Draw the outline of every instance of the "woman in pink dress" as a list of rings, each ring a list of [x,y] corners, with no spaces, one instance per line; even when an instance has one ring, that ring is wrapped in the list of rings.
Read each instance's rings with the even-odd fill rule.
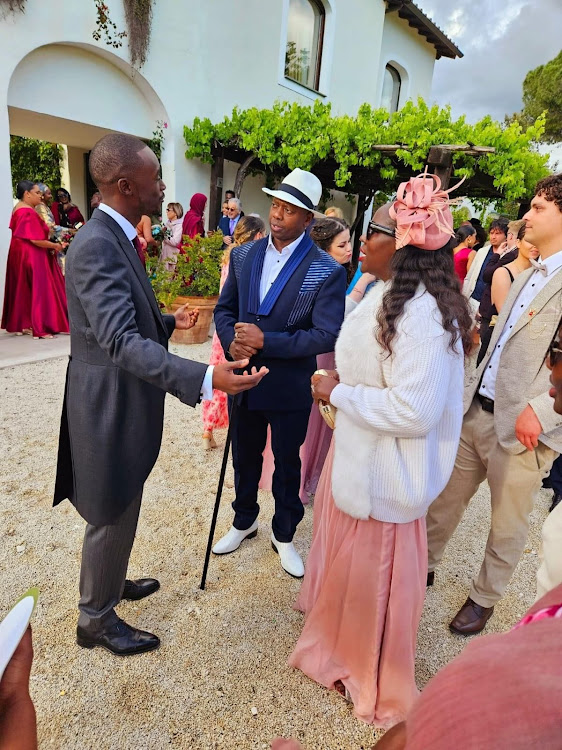
[[[397,200],[377,210],[362,241],[365,255],[361,268],[383,280],[345,319],[336,346],[336,371],[312,378],[313,397],[337,408],[334,438],[316,493],[323,511],[315,516],[315,531],[297,607],[306,613],[306,623],[289,663],[322,685],[340,691],[353,703],[355,715],[366,722],[386,729],[404,718],[417,694],[414,673],[416,636],[424,600],[427,573],[426,510],[448,481],[453,467],[462,423],[464,353],[471,345],[471,317],[455,276],[451,249],[452,221],[447,194],[431,183],[432,176],[422,175],[400,185]]]
[[[477,240],[476,230],[469,224],[461,225],[455,233],[455,239],[457,243],[453,250],[454,256],[454,263],[455,271],[462,285],[466,276],[467,272],[469,257],[473,250]]]
[[[204,431],[202,437],[203,445],[206,450],[217,447],[213,433],[214,429],[228,428],[228,399],[225,392],[213,390],[213,400],[203,400],[202,405],[202,418]],[[234,233],[234,242],[232,246],[226,248],[222,261],[220,287],[221,292],[228,275],[230,253],[233,247],[242,245],[262,238],[265,233],[265,225],[261,218],[253,216],[244,216],[239,220]],[[214,365],[226,362],[223,349],[219,339],[215,331],[213,338],[211,354],[209,364]]]
[[[23,181],[17,184],[16,196],[20,200],[13,210],[10,226],[12,237],[8,257],[2,324],[2,328],[17,334],[32,333],[35,338],[52,338],[55,333],[69,333],[69,327],[64,279],[55,255],[66,247],[65,243],[58,244],[48,240],[49,228],[34,209],[41,201],[41,192],[37,184],[30,181]]]

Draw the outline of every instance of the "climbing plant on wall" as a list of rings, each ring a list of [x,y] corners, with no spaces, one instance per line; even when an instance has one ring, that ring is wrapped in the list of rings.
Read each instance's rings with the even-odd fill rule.
[[[15,11],[23,12],[25,7],[26,0],[0,0],[0,11],[17,12]]]
[[[376,169],[380,178],[379,189],[392,193],[397,173],[396,161],[416,173],[424,168],[431,146],[443,144],[467,144],[494,147],[496,152],[475,157],[461,152],[453,153],[455,176],[473,177],[477,162],[479,171],[490,176],[495,187],[508,199],[520,199],[530,196],[537,180],[549,173],[546,167],[547,157],[538,153],[536,145],[544,129],[544,116],[538,117],[534,124],[525,131],[516,123],[505,125],[486,117],[475,124],[468,123],[464,117],[452,120],[450,107],[429,106],[420,98],[417,103],[409,102],[396,113],[363,104],[355,117],[346,115],[332,116],[330,105],[317,101],[311,106],[285,102],[276,104],[270,109],[233,110],[232,115],[215,124],[207,118],[194,120],[192,127],[185,127],[186,157],[210,162],[214,160],[213,149],[221,147],[238,149],[252,155],[269,170],[311,169],[323,162],[335,162],[334,181],[340,189],[355,192],[351,174],[354,167]],[[373,145],[400,144],[392,158],[385,151],[375,150]]]
[[[130,60],[132,65],[142,67],[146,60],[149,46],[151,29],[153,0],[123,0],[125,9],[125,15],[128,32]]]

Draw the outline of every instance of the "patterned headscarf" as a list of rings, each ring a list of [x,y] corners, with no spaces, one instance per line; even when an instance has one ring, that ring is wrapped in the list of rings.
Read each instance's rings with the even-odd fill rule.
[[[446,245],[454,233],[452,215],[450,209],[451,202],[448,193],[460,186],[461,182],[447,191],[441,189],[440,177],[427,173],[427,167],[425,172],[399,185],[396,199],[389,210],[391,218],[396,221],[396,249],[409,245],[425,250],[436,250]]]

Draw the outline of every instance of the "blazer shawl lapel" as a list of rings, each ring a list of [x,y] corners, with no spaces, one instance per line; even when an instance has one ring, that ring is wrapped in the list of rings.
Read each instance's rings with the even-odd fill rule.
[[[259,292],[265,256],[269,240],[264,237],[253,258],[248,299],[248,313],[269,316],[276,302],[296,271],[307,256],[314,244],[309,235],[305,235],[283,267],[261,303],[259,301]]]
[[[157,321],[168,338],[168,332],[164,323],[160,309],[145,270],[131,242],[130,242],[121,228],[109,215],[102,211],[97,211],[95,218],[104,222],[114,233],[132,268],[140,282]]]

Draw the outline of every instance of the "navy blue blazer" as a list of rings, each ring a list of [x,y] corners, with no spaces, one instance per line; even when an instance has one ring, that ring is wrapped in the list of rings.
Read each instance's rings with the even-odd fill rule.
[[[227,357],[231,359],[228,350],[234,338],[234,326],[236,322],[252,322],[264,330],[264,348],[250,361],[250,366],[269,367],[269,373],[258,386],[246,393],[248,409],[286,411],[310,408],[312,401],[309,379],[317,368],[316,355],[333,351],[344,316],[346,284],[346,271],[334,259],[318,247],[306,235],[295,251],[309,249],[284,285],[269,314],[249,312],[251,295],[250,282],[255,258],[268,244],[269,237],[233,249],[230,256],[229,273],[214,314],[217,333]]]
[[[229,220],[228,216],[221,216],[218,227],[218,230],[222,231],[223,235],[227,236],[230,234],[229,225]]]

